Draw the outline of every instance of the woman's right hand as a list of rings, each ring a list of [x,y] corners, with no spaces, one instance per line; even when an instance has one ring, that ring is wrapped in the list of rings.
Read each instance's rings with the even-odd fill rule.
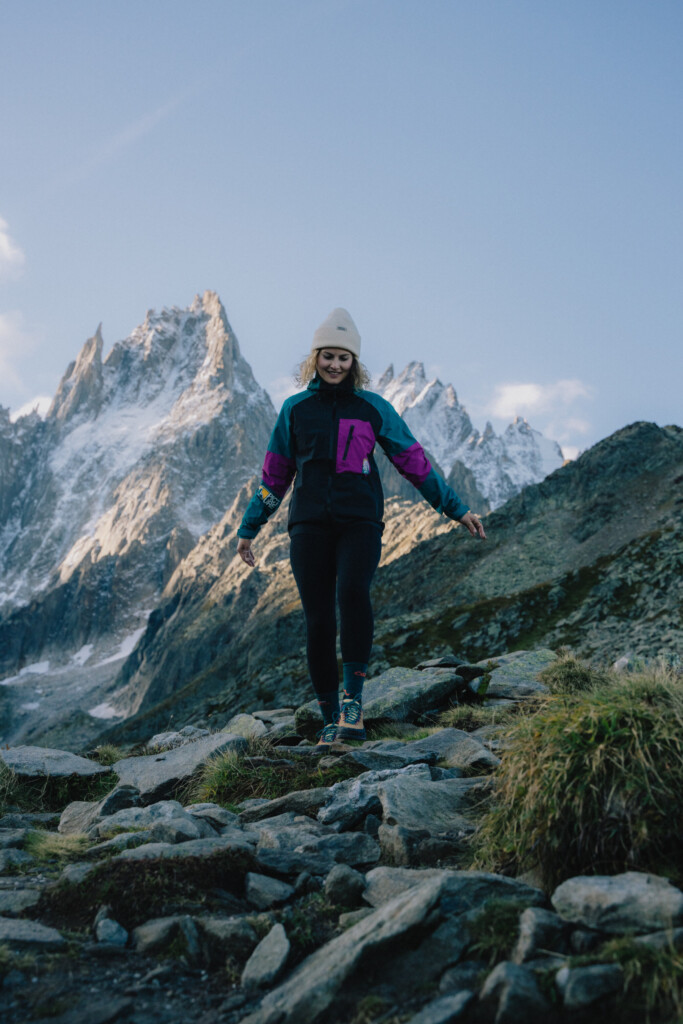
[[[251,548],[251,539],[239,537],[237,552],[241,558],[249,567],[254,568],[255,564],[255,560],[253,552]]]

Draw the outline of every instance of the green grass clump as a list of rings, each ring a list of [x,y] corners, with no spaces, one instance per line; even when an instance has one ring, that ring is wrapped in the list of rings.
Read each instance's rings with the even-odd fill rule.
[[[544,684],[552,694],[578,694],[584,692],[588,692],[606,684],[608,680],[607,674],[594,669],[570,654],[564,653],[555,661],[549,665],[539,673],[539,680]]]
[[[328,942],[337,932],[340,908],[331,903],[323,893],[316,892],[285,908],[279,915],[291,944],[291,966],[302,960],[316,949]]]
[[[71,801],[94,801],[102,799],[119,782],[115,772],[87,777],[79,776],[64,777],[48,776],[30,778],[16,774],[4,764],[0,763],[0,815],[17,809],[21,812],[61,812]]]
[[[277,749],[268,745],[267,764],[262,759],[233,751],[215,754],[201,770],[187,795],[192,802],[214,802],[233,809],[243,801],[252,798],[273,799],[291,792],[321,787],[328,787],[339,781],[356,776],[366,770],[360,765],[348,764],[320,765],[318,759],[308,755],[297,758],[290,749],[284,754],[280,754]],[[295,763],[287,764],[288,760]]]
[[[619,1002],[620,1015],[619,1020],[625,1024],[647,1024],[651,1021],[683,1021],[683,951],[676,950],[672,941],[660,948],[639,942],[631,937],[620,937],[608,941],[595,953],[571,958],[571,967],[586,966],[597,964],[619,964],[624,972],[624,987]]]
[[[24,844],[24,850],[31,855],[38,864],[44,865],[55,864],[60,865],[79,859],[91,844],[91,840],[86,835],[76,834],[64,834],[38,830],[29,832]]]
[[[491,899],[484,906],[480,912],[466,923],[471,939],[469,951],[477,957],[487,961],[490,966],[509,957],[518,938],[520,916],[529,904],[516,900]]]
[[[494,798],[474,840],[475,866],[517,874],[530,869],[539,873],[548,889],[577,874],[615,874],[632,869],[667,875],[678,884],[683,880],[683,836],[673,823],[683,820],[683,677],[661,666],[633,675],[611,674],[601,686],[572,695],[552,696],[536,701],[534,713],[521,716],[503,735],[504,755],[497,773]]]
[[[488,707],[484,705],[474,705],[465,704],[454,706],[441,713],[438,720],[441,727],[451,727],[470,732],[491,724],[500,725],[508,722],[519,712],[516,706],[506,707],[500,706]]]
[[[128,753],[121,747],[110,743],[97,746],[94,751],[90,754],[91,759],[104,766],[110,766],[128,756]]]

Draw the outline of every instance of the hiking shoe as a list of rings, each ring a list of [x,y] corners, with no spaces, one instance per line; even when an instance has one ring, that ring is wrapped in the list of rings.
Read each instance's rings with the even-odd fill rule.
[[[336,740],[337,736],[338,727],[336,723],[329,723],[317,734],[318,738],[316,749],[327,748]]]
[[[337,738],[348,740],[366,740],[366,734],[363,721],[363,712],[361,699],[343,699],[341,707],[341,712],[337,728]]]

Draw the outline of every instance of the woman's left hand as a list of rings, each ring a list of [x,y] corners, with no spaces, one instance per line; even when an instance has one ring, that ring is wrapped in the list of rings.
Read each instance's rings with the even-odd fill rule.
[[[482,522],[477,515],[469,511],[458,520],[465,526],[473,537],[479,537],[486,540],[486,536]]]

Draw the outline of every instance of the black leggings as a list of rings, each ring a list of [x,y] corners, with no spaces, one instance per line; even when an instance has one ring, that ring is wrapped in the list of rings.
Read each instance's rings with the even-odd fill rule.
[[[307,628],[307,654],[310,675],[316,694],[326,694],[339,688],[339,679],[336,654],[336,628],[335,590],[338,600],[340,615],[340,637],[343,662],[368,663],[372,645],[374,621],[369,592],[370,584],[381,555],[381,525],[369,522],[359,522],[343,525],[299,524],[292,527],[290,554],[292,569],[299,590]]]

